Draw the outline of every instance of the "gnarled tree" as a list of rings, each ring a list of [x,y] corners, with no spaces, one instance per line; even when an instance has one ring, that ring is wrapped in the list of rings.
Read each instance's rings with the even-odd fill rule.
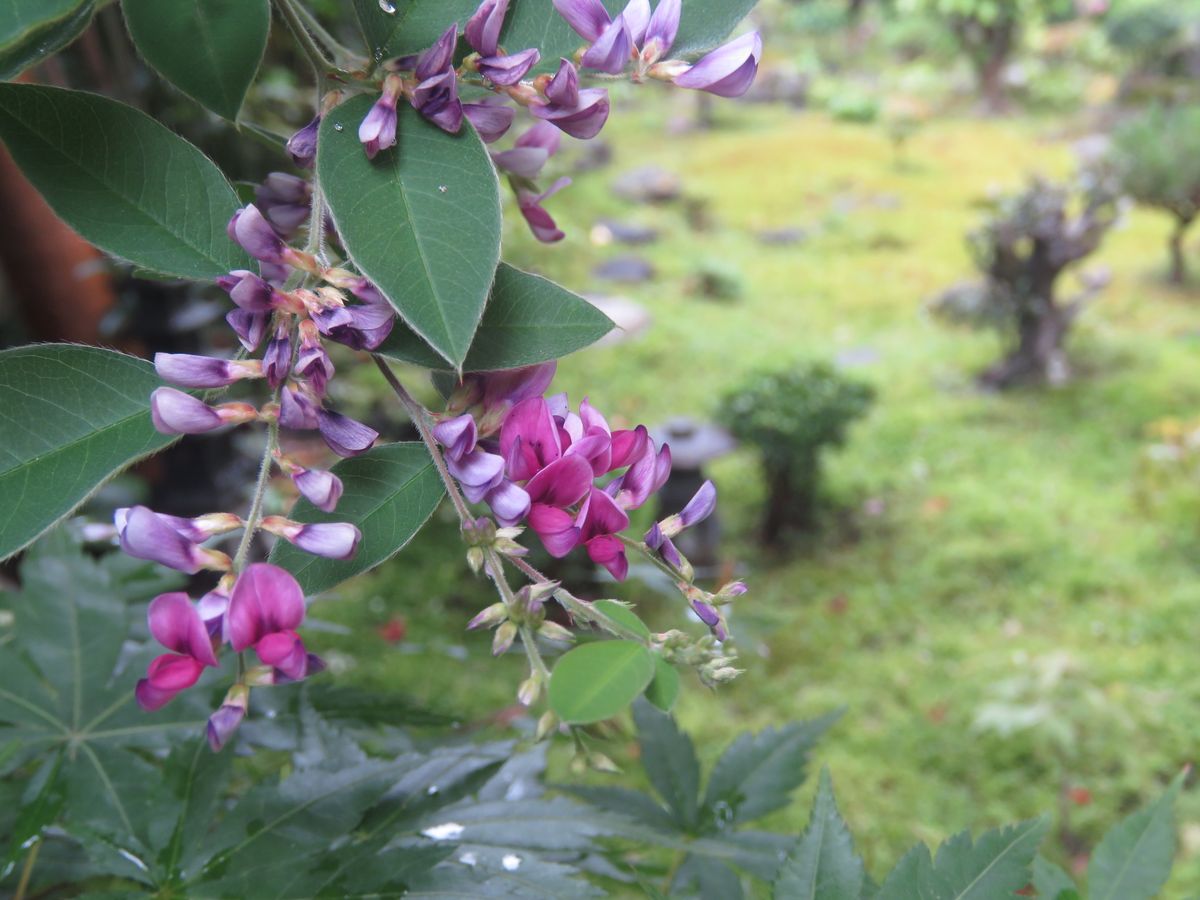
[[[996,390],[1027,382],[1063,383],[1070,373],[1064,347],[1069,330],[1087,303],[1107,283],[1107,275],[1093,273],[1082,276],[1082,290],[1068,300],[1060,300],[1057,291],[1059,279],[1065,270],[1094,252],[1118,215],[1114,191],[1106,179],[1090,178],[1076,198],[1072,189],[1035,177],[1024,191],[998,199],[991,217],[967,239],[982,279],[954,286],[934,301],[934,312],[948,319],[1001,330],[1012,338],[1011,352],[980,375],[981,386]]]

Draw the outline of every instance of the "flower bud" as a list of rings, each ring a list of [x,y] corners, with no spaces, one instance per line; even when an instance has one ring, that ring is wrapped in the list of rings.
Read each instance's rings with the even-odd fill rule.
[[[213,752],[219,752],[234,734],[247,712],[249,701],[249,688],[244,684],[235,684],[228,692],[219,709],[209,718],[207,728],[207,738]]]
[[[575,640],[575,636],[571,631],[559,624],[551,621],[544,621],[538,629],[538,635],[548,641],[558,643],[570,643]]]
[[[496,631],[493,639],[492,652],[495,657],[506,652],[512,645],[518,633],[518,629],[516,625],[510,621],[506,621],[499,626]]]
[[[306,552],[332,559],[348,559],[354,555],[362,538],[361,530],[350,523],[317,523],[303,524],[289,520],[281,516],[268,516],[263,519],[261,525],[263,530],[283,538]]]
[[[474,574],[478,575],[483,569],[486,559],[483,550],[477,547],[470,547],[467,551],[466,557],[468,565]]]
[[[281,322],[276,329],[275,336],[270,340],[264,353],[263,362],[263,372],[272,389],[277,389],[286,378],[291,365],[292,349],[289,325],[285,322]]]
[[[587,759],[588,766],[595,771],[613,774],[620,774],[621,770],[610,757],[600,752],[593,752],[588,754]]]
[[[296,467],[290,474],[294,483],[301,494],[318,508],[326,512],[333,512],[343,492],[343,484],[340,478],[329,471]]]
[[[321,116],[319,115],[289,138],[286,148],[296,166],[303,168],[311,168],[315,161]]]
[[[548,711],[539,718],[536,726],[534,739],[539,742],[543,740],[551,734],[558,727],[558,721],[557,716],[552,712]]]
[[[356,456],[367,451],[379,436],[378,432],[346,416],[329,410],[319,409],[317,413],[317,424],[323,438],[328,446],[337,454],[344,457]]]
[[[261,364],[254,360],[226,360],[198,355],[186,354],[156,353],[154,360],[156,372],[163,379],[185,387],[198,388],[218,388],[227,386],[240,379],[262,377],[263,373]]]
[[[492,627],[508,620],[508,608],[503,602],[497,602],[486,608],[479,613],[468,623],[467,628],[473,630],[482,627]]]
[[[542,679],[538,674],[534,673],[519,686],[518,695],[518,700],[522,706],[529,707],[536,703],[540,695],[542,686]]]

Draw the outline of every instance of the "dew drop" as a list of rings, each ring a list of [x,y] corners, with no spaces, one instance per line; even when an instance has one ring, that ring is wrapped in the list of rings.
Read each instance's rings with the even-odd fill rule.
[[[446,840],[453,840],[461,836],[464,830],[464,826],[453,822],[448,822],[442,824],[429,827],[421,832],[425,836],[437,841]]]
[[[394,15],[396,12],[396,7],[394,3],[390,2],[390,0],[378,0],[379,9],[389,15]]]
[[[149,871],[147,865],[139,858],[127,850],[118,848],[117,853],[142,871]]]
[[[427,788],[427,795],[431,796],[435,796],[439,793],[440,789],[437,785],[432,785]]]
[[[473,852],[465,852],[459,857],[459,861],[463,864],[472,867],[476,865],[478,861],[477,855]]]
[[[505,870],[510,872],[518,870],[522,861],[518,855],[512,854],[507,854],[502,859],[502,865]]]
[[[438,185],[438,191],[443,194],[448,192],[448,185]]]
[[[344,129],[343,123],[338,122],[333,124],[334,130],[341,133]]]

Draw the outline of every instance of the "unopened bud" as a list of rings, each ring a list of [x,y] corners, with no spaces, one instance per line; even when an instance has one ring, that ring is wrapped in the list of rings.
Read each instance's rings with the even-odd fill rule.
[[[732,667],[721,667],[713,670],[708,673],[708,680],[717,684],[727,683],[736,679],[744,670],[739,669]]]
[[[553,712],[547,711],[538,720],[535,731],[535,741],[541,741],[547,738],[558,726],[558,721],[557,717]]]
[[[494,656],[500,655],[507,651],[512,645],[517,635],[518,631],[517,626],[510,621],[506,621],[497,628],[493,639],[492,652]]]
[[[497,531],[495,524],[488,517],[482,517],[469,524],[464,526],[462,530],[464,541],[471,547],[489,547],[493,545],[496,539]]]
[[[466,558],[468,565],[474,574],[478,575],[482,571],[485,561],[485,555],[483,550],[478,547],[470,547],[467,551]]]
[[[690,583],[694,581],[695,575],[693,566],[687,558],[680,554],[677,568],[684,579]]]
[[[541,693],[542,679],[538,674],[534,673],[519,686],[518,695],[519,702],[524,706],[529,707],[536,703]]]
[[[272,666],[260,665],[247,670],[243,677],[244,683],[248,686],[271,686],[275,684],[275,670]]]
[[[479,613],[468,623],[467,628],[473,630],[482,627],[492,627],[506,621],[508,617],[508,608],[504,603],[498,602],[486,608]]]
[[[561,625],[552,621],[544,621],[538,629],[538,635],[547,641],[561,643],[569,643],[574,641],[575,637],[571,631]]]
[[[618,774],[622,771],[609,757],[602,753],[596,752],[591,752],[587,758],[588,765],[592,770],[614,774]]]

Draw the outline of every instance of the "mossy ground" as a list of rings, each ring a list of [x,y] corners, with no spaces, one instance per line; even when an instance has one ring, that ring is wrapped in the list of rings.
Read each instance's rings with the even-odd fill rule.
[[[756,544],[754,525],[763,491],[751,457],[737,454],[715,464],[729,560],[743,568],[752,591],[738,601],[733,625],[747,674],[715,695],[690,682],[676,711],[708,761],[738,732],[845,707],[845,716],[819,749],[815,762],[830,767],[843,811],[876,878],[914,842],[1051,812],[1060,828],[1043,849],[1062,863],[1088,851],[1108,824],[1153,794],[1194,757],[1200,730],[1196,614],[1200,604],[1200,492],[1183,479],[1169,505],[1147,501],[1142,468],[1149,422],[1200,412],[1200,289],[1176,291],[1162,284],[1167,220],[1135,210],[1093,259],[1111,269],[1113,282],[1081,319],[1069,347],[1078,377],[1065,388],[981,395],[971,377],[1002,349],[995,336],[954,330],[930,319],[922,306],[931,295],[971,272],[962,236],[979,218],[978,201],[989,189],[1017,187],[1028,172],[1067,175],[1074,162],[1061,122],[964,118],[932,120],[912,140],[899,168],[883,128],[839,123],[778,107],[720,108],[717,129],[666,137],[663,122],[689,110],[657,96],[616,110],[607,132],[616,158],[548,203],[570,237],[555,248],[537,249],[515,222],[505,256],[583,291],[600,289],[589,274],[596,261],[624,250],[589,244],[591,225],[605,216],[657,226],[664,236],[642,252],[658,270],[654,281],[623,290],[653,315],[653,327],[619,347],[582,352],[561,363],[559,383],[576,400],[585,392],[616,420],[657,422],[674,413],[705,415],[744,372],[805,359],[856,358],[851,373],[876,385],[878,404],[827,463],[828,525],[821,537],[783,557],[765,555]],[[456,638],[466,617],[491,598],[455,571],[457,558],[423,538],[383,571],[344,591],[354,602],[321,605],[318,614],[353,626],[354,635],[326,641],[353,650],[354,677],[482,721],[508,704],[522,675],[517,657],[491,661],[484,635]],[[614,174],[649,163],[680,173],[687,197],[705,200],[710,229],[691,230],[681,204],[632,207],[609,193]],[[1166,897],[1200,889],[1200,793],[1190,792],[1180,803],[1182,853]],[[744,288],[739,300],[711,301],[688,293],[692,275],[713,264],[738,275]],[[615,590],[662,629],[680,622],[680,608],[632,582]],[[796,225],[810,234],[797,246],[764,246],[755,232]],[[371,633],[394,612],[407,618],[408,637],[392,646]],[[797,832],[808,818],[808,792],[771,826]]]

